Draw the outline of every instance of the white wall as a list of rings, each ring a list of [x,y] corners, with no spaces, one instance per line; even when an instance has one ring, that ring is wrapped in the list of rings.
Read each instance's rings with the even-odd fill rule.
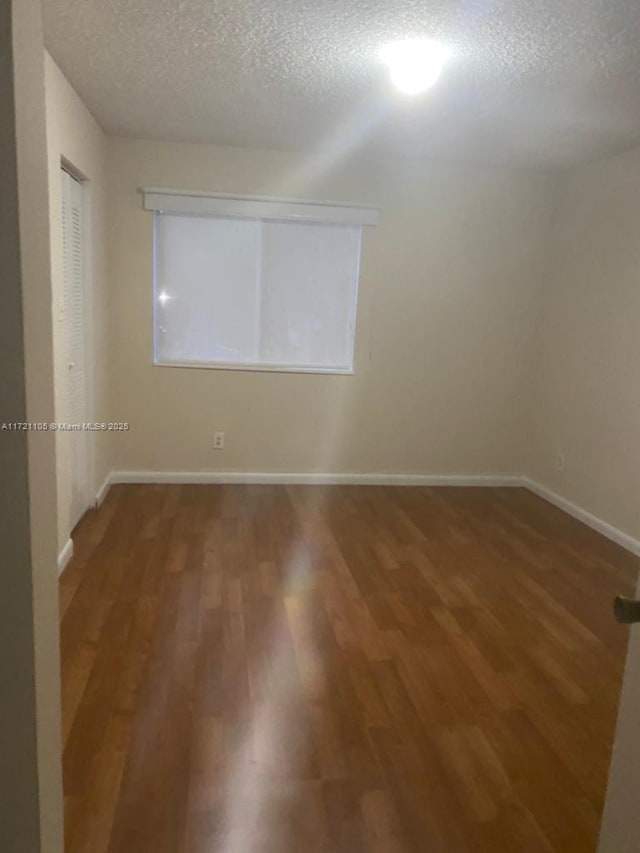
[[[534,388],[535,426],[529,470],[534,479],[631,536],[640,539],[640,148],[572,171],[559,180],[548,271],[542,287],[537,363]],[[557,452],[565,454],[565,471],[554,468]]]
[[[56,544],[55,447],[51,432],[3,432],[0,441],[0,541],[2,545],[0,576],[0,757],[0,846],[2,850],[35,853],[63,853],[58,601],[55,568]],[[3,62],[0,77],[0,268],[2,279],[2,309],[0,313],[0,421],[50,421],[54,418],[47,162],[42,28],[40,0],[17,0],[0,5],[0,53]]]
[[[108,420],[107,390],[108,368],[106,361],[108,302],[106,274],[106,138],[101,129],[48,53],[45,57],[46,108],[49,170],[49,200],[50,204],[53,312],[56,396],[56,421],[70,421],[66,409],[66,367],[68,359],[65,354],[63,324],[58,308],[63,301],[63,271],[60,168],[63,157],[86,181],[84,185],[85,219],[87,225],[86,289],[85,308],[86,317],[87,421]],[[71,532],[70,509],[70,484],[66,443],[78,439],[77,433],[57,433],[58,549],[62,550]],[[89,445],[90,454],[89,479],[90,494],[94,496],[110,470],[108,454],[108,438],[102,433],[89,433],[84,436]]]
[[[529,386],[535,293],[540,277],[542,250],[549,219],[549,179],[541,174],[492,169],[432,166],[411,162],[365,163],[356,158],[319,171],[319,161],[290,153],[119,139],[109,140],[109,276],[113,307],[110,359],[114,378],[110,409],[114,419],[131,422],[131,432],[113,437],[113,467],[117,470],[300,472],[512,473],[521,471],[530,414]],[[152,363],[152,214],[143,211],[138,188],[145,186],[277,195],[380,204],[382,225],[364,232],[354,377],[277,374],[155,367]],[[224,451],[211,450],[213,429],[226,431]]]

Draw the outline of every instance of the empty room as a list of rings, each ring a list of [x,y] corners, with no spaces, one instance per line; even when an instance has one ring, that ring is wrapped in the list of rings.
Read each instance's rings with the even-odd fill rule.
[[[0,523],[6,567],[0,574],[1,671],[0,851],[19,853],[639,853],[640,844],[640,600],[640,54],[640,11],[631,0],[428,2],[424,0],[10,0],[0,12],[1,101],[0,266],[3,270]]]

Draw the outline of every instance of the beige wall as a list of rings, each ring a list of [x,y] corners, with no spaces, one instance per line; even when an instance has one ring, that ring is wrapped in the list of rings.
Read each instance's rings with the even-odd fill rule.
[[[55,444],[50,432],[0,433],[0,438],[0,539],[3,548],[0,575],[0,757],[0,846],[2,850],[29,853],[62,853],[62,799],[57,587],[55,570],[56,541]],[[0,314],[0,421],[51,421],[54,415],[47,167],[42,29],[39,0],[18,0],[0,5],[0,54],[4,58],[0,80],[0,199],[0,267],[2,279],[2,310]]]
[[[108,312],[106,278],[106,139],[101,129],[48,53],[45,57],[45,68],[51,234],[52,280],[56,395],[56,421],[67,422],[71,420],[66,410],[67,360],[60,307],[63,303],[63,274],[60,167],[62,158],[83,178],[86,231],[85,309],[86,317],[87,421],[100,421],[108,418],[106,349]],[[68,443],[79,438],[67,432],[57,434],[57,473],[59,513],[58,526],[58,550],[62,550],[70,535],[70,486],[68,470]],[[93,499],[111,468],[107,453],[108,439],[101,433],[87,433],[83,438],[87,441],[89,452],[89,496]]]
[[[542,287],[537,364],[534,390],[535,410],[535,435],[529,467],[532,478],[633,537],[640,538],[640,148],[572,171],[560,178],[547,277]],[[565,471],[554,468],[557,452],[565,455]]]
[[[534,304],[549,213],[549,179],[541,174],[477,168],[430,167],[410,161],[366,164],[356,158],[331,167],[317,159],[281,152],[115,139],[110,140],[109,280],[113,301],[111,360],[114,379],[110,410],[114,419],[131,422],[131,432],[112,437],[114,470],[302,472],[520,473],[530,410],[529,386]],[[152,214],[143,211],[139,186],[278,195],[380,204],[382,225],[364,232],[354,376],[295,375],[154,367],[152,363]],[[213,429],[226,431],[224,451],[211,450]]]

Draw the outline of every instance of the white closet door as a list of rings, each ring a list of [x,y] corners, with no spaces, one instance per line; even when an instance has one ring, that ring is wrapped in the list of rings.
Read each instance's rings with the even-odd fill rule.
[[[65,422],[76,425],[86,423],[85,317],[84,312],[84,229],[82,199],[82,184],[62,169],[62,208],[64,272],[65,377]],[[79,430],[66,432],[63,437],[64,451],[67,458],[71,528],[75,525],[89,506],[88,483],[87,432]]]

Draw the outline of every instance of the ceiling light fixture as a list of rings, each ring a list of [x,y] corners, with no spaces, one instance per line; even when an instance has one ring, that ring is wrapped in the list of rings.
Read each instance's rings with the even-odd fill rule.
[[[383,46],[380,52],[381,59],[389,66],[391,79],[397,88],[402,92],[409,95],[414,95],[426,90],[435,84],[441,73],[444,64],[449,55],[449,51],[442,45],[434,40],[426,39],[411,39],[391,42]]]

